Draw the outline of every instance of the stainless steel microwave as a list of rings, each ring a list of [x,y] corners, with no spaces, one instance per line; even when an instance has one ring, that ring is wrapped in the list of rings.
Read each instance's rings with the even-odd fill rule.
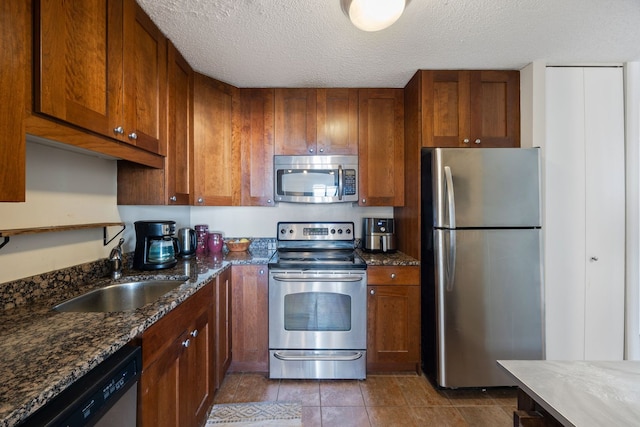
[[[275,201],[280,202],[305,203],[325,203],[358,202],[358,157],[345,155],[290,156],[275,155],[274,160],[274,187]]]

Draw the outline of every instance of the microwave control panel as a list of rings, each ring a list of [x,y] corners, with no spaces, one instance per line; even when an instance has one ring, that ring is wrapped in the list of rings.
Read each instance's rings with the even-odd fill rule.
[[[356,184],[357,178],[355,169],[348,169],[344,171],[344,184],[343,195],[356,195]]]

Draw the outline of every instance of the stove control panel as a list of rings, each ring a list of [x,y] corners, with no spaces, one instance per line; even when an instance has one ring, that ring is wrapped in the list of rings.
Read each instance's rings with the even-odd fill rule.
[[[282,241],[304,240],[313,241],[334,241],[345,240],[350,241],[354,240],[354,222],[349,222],[278,222],[277,240]]]

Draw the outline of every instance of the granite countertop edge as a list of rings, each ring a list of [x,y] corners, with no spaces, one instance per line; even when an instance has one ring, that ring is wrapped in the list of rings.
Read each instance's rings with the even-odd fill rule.
[[[39,303],[0,312],[0,350],[5,357],[0,367],[0,375],[3,379],[0,389],[0,426],[12,426],[22,421],[47,403],[77,380],[132,340],[139,337],[149,327],[232,265],[258,265],[267,264],[274,250],[265,250],[237,253],[225,253],[221,260],[208,257],[180,262],[175,268],[156,272],[125,271],[120,281],[152,279],[184,279],[185,283],[153,303],[131,312],[107,313],[61,313],[52,311],[50,307],[62,301],[43,298]],[[419,265],[418,261],[404,253],[369,253],[357,250],[368,265]]]

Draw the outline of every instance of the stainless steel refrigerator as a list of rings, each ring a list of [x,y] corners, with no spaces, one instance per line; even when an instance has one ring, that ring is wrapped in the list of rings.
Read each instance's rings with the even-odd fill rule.
[[[541,235],[540,149],[496,148],[423,148],[422,153],[422,349],[423,369],[439,386],[447,388],[505,386],[514,384],[497,365],[496,359],[544,359],[544,343]]]

